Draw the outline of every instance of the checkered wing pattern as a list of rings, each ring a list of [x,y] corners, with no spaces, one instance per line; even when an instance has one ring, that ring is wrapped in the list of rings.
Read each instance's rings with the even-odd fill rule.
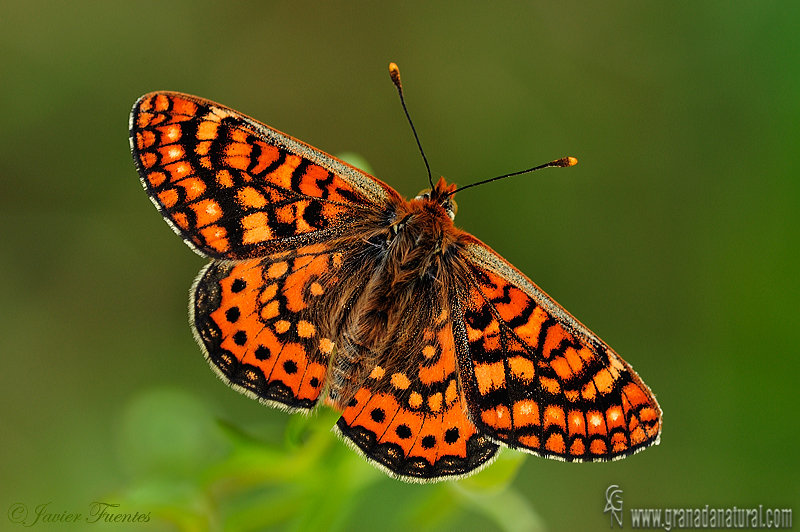
[[[460,369],[472,421],[480,430],[498,443],[537,455],[572,461],[600,461],[621,458],[658,442],[661,428],[661,411],[652,393],[631,367],[608,346],[555,302],[520,272],[476,239],[467,249],[468,267],[468,286],[462,321],[458,325]]]

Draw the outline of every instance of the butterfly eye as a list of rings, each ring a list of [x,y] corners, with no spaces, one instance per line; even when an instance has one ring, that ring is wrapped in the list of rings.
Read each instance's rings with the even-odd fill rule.
[[[442,204],[442,206],[445,210],[451,220],[454,220],[455,216],[457,212],[457,205],[455,201],[451,198],[447,198]]]
[[[430,193],[431,193],[430,189],[427,189],[422,191],[413,199],[416,200],[426,200],[430,199]]]

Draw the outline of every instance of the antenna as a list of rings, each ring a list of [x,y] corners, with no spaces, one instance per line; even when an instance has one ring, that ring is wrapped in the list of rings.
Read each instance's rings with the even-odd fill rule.
[[[431,172],[429,164],[410,116],[405,103],[400,77],[399,67],[393,62],[389,64],[390,77],[393,83],[397,88],[401,103],[409,124],[410,125],[427,170],[430,185],[432,190],[434,187]]]
[[[447,197],[454,195],[457,192],[480,185],[505,178],[532,172],[546,168],[553,167],[568,167],[576,165],[578,161],[573,157],[565,157],[560,159],[528,169],[492,178],[461,187],[447,194]]]

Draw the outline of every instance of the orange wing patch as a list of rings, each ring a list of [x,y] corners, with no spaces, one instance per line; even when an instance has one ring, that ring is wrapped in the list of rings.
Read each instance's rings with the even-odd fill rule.
[[[462,397],[458,390],[457,364],[450,311],[444,306],[425,327],[416,332],[417,340],[397,346],[398,353],[385,353],[384,358],[389,363],[407,350],[406,345],[414,346],[410,355],[404,358],[408,363],[404,371],[392,371],[390,367],[376,366],[369,369],[368,377],[345,407],[337,426],[339,433],[351,442],[368,459],[391,474],[410,481],[429,481],[447,477],[463,476],[489,463],[495,455],[497,446],[480,433],[468,418]]]
[[[319,245],[302,248],[293,253],[282,253],[259,259],[229,263],[212,262],[198,277],[191,306],[193,326],[206,351],[208,360],[223,379],[231,385],[266,402],[291,409],[310,409],[316,404],[325,383],[332,341],[314,322],[309,307],[318,303],[320,292],[329,281],[333,268],[331,256]]]
[[[493,461],[498,447],[481,434],[467,418],[460,398],[439,413],[427,412],[408,408],[391,393],[375,393],[363,386],[344,410],[336,426],[338,432],[355,446],[366,458],[391,475],[407,481],[425,482],[442,478],[456,478],[473,472]]]
[[[494,272],[472,264],[469,294],[463,322],[456,327],[462,351],[460,370],[471,417],[479,429],[498,442],[536,454],[568,460],[607,460],[628,455],[657,441],[661,426],[660,409],[651,392],[634,371],[603,342],[587,331],[574,331],[570,324],[538,304],[519,287]]]

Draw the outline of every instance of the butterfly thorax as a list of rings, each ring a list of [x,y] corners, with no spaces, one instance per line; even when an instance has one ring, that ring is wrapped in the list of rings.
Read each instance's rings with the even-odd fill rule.
[[[414,284],[425,278],[436,280],[442,278],[444,266],[457,247],[461,233],[453,224],[455,213],[455,203],[448,197],[443,198],[440,192],[445,181],[441,180],[438,186],[431,192],[423,192],[411,201],[404,201],[395,205],[393,219],[389,225],[385,249],[384,264],[387,269],[388,281],[392,286]]]

